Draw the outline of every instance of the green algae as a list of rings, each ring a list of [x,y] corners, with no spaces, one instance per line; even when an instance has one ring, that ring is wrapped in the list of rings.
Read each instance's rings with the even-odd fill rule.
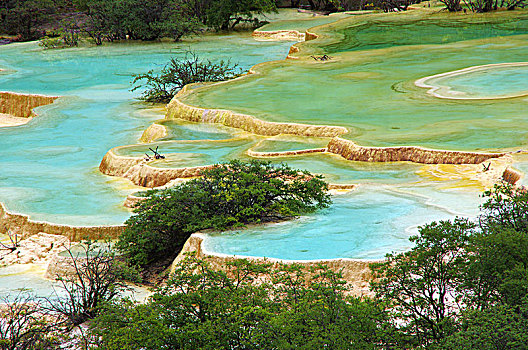
[[[257,68],[258,73],[239,80],[215,86],[204,87],[182,97],[182,102],[195,106],[227,109],[256,116],[261,119],[270,121],[345,126],[351,131],[344,136],[362,145],[379,146],[415,145],[441,149],[464,150],[485,150],[514,149],[526,145],[527,117],[522,111],[526,101],[521,98],[514,101],[448,101],[430,96],[425,89],[414,86],[415,80],[428,76],[477,65],[522,61],[528,54],[528,35],[513,35],[506,37],[487,37],[498,33],[484,31],[481,39],[442,44],[426,45],[397,45],[382,49],[344,52],[337,54],[328,62],[317,62],[308,57],[300,60],[288,60],[262,65]],[[391,27],[380,27],[379,37],[383,37],[397,31],[398,26],[393,23]],[[360,20],[348,19],[337,22],[340,26],[353,25]],[[405,26],[406,15],[393,15],[389,18],[398,18]],[[524,12],[510,14],[515,18],[525,16]],[[492,85],[495,78],[491,77],[485,84]],[[468,28],[481,25],[468,22]],[[525,33],[522,25],[518,32]],[[419,15],[412,14],[413,21]],[[434,16],[427,21],[436,21]],[[309,45],[316,45],[318,40]]]

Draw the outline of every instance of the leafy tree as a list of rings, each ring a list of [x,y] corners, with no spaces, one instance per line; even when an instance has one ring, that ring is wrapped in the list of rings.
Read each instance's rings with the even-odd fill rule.
[[[39,41],[39,45],[43,47],[48,49],[55,48],[74,47],[78,46],[80,39],[80,29],[75,21],[70,19],[66,19],[59,22],[58,36],[52,37],[45,36]]]
[[[237,72],[237,64],[233,65],[228,61],[221,61],[215,64],[209,60],[202,60],[193,52],[188,52],[184,59],[172,58],[170,62],[164,66],[160,73],[156,74],[153,70],[143,74],[135,75],[132,84],[138,84],[130,90],[146,89],[142,94],[141,99],[150,102],[168,103],[175,95],[178,91],[188,84],[199,82],[212,82],[228,80],[238,76],[240,72]]]
[[[234,29],[240,22],[253,23],[255,27],[258,27],[260,22],[255,15],[276,11],[276,4],[274,0],[240,0],[236,1],[216,0],[210,0],[206,11],[205,12],[205,20],[204,24],[212,28],[225,30]]]
[[[528,292],[528,195],[525,191],[516,189],[509,184],[501,184],[484,194],[488,199],[482,207],[482,214],[479,218],[480,230],[474,235],[468,254],[471,262],[467,269],[466,288],[472,290],[471,299],[465,301],[480,309],[503,303],[513,306],[520,305],[524,297]]]
[[[476,226],[466,219],[457,219],[453,222],[445,221],[435,222],[421,227],[418,235],[409,239],[416,244],[410,251],[396,255],[388,254],[385,262],[373,264],[372,268],[379,279],[372,283],[372,288],[377,297],[391,304],[394,319],[401,320],[403,330],[417,340],[419,344],[424,345],[440,340],[454,331],[456,316],[460,309],[458,303],[463,295],[460,288],[461,280],[467,264],[467,249],[469,238]]]
[[[4,32],[9,34],[20,35],[21,40],[30,40],[38,38],[42,35],[42,31],[39,31],[39,27],[48,21],[51,15],[54,11],[54,3],[50,0],[4,0],[0,2],[0,32]]]
[[[462,9],[460,0],[440,0],[440,2],[444,4],[449,12],[454,12],[461,11]]]
[[[338,0],[307,0],[312,10],[321,11],[326,11],[333,12],[338,10],[340,6],[340,1]]]
[[[153,40],[167,37],[178,40],[185,35],[195,33],[198,29],[198,21],[188,10],[188,6],[183,2],[168,0],[157,1],[153,0],[86,0],[78,2],[78,6],[84,10],[88,20],[83,26],[83,31],[93,39],[96,44],[100,45],[104,41],[114,41],[128,38],[138,40]]]
[[[525,302],[521,308],[514,308],[504,305],[498,305],[482,311],[471,311],[463,315],[460,331],[448,337],[436,347],[439,349],[454,350],[462,349],[475,350],[501,350],[526,349],[528,342],[528,308]]]
[[[420,228],[420,236],[411,239],[416,245],[409,252],[387,256],[387,261],[373,266],[379,278],[373,285],[373,289],[381,299],[392,303],[393,316],[400,324],[401,328],[421,345],[443,348],[444,341],[449,340],[449,344],[461,344],[465,336],[476,337],[470,332],[478,332],[479,327],[492,326],[498,329],[504,328],[509,318],[517,320],[516,326],[509,330],[503,330],[507,334],[511,331],[512,339],[520,339],[518,331],[528,315],[524,310],[528,294],[528,193],[506,184],[501,184],[484,194],[489,198],[482,207],[482,212],[477,225],[461,219],[450,222],[433,223]],[[476,349],[487,337],[502,342],[507,336],[482,332],[471,346]],[[495,348],[507,348],[511,345],[500,344]],[[488,320],[493,314],[497,314],[497,320]],[[473,316],[478,322],[470,321]]]
[[[224,271],[214,270],[207,261],[189,258],[177,267],[167,286],[159,289],[145,305],[122,304],[114,306],[95,320],[91,328],[93,338],[99,347],[107,349],[161,349],[168,348],[191,349],[312,349],[316,348],[339,349],[371,349],[387,344],[385,340],[392,329],[387,329],[386,314],[382,308],[374,303],[344,296],[346,287],[340,276],[320,266],[312,271],[313,275],[310,279],[299,265],[272,267],[268,264],[237,260],[227,263]]]
[[[173,257],[178,253],[189,236],[194,232],[205,229],[223,229],[247,224],[286,219],[329,206],[330,198],[326,192],[327,184],[318,176],[292,169],[283,164],[277,167],[270,164],[256,161],[245,163],[238,161],[232,161],[227,164],[221,164],[203,172],[201,178],[194,179],[178,186],[164,190],[156,190],[148,192],[149,198],[139,203],[133,216],[126,221],[127,225],[116,246],[120,250],[135,264],[144,265],[166,257]]]

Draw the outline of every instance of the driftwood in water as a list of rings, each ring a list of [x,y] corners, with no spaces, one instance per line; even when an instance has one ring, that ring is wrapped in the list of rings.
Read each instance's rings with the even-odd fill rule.
[[[313,55],[309,57],[312,57],[314,60],[319,61],[326,61],[331,59],[333,58],[325,54],[322,56],[315,56]]]
[[[158,147],[159,147],[158,145],[154,151],[152,148],[149,148],[149,150],[150,150],[154,153],[154,157],[156,160],[159,159],[165,159],[165,156],[160,154],[158,151]]]

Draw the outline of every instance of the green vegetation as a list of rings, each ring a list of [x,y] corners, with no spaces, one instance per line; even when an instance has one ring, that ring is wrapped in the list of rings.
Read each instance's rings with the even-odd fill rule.
[[[387,255],[386,261],[371,266],[377,278],[371,283],[376,298],[357,299],[345,297],[346,284],[339,276],[320,266],[311,280],[299,266],[282,266],[273,269],[267,264],[255,264],[242,260],[229,263],[224,272],[215,271],[206,261],[188,260],[180,263],[166,287],[160,289],[146,304],[137,305],[127,302],[113,305],[92,324],[92,334],[102,348],[225,348],[384,349],[526,349],[528,308],[528,192],[514,190],[510,185],[500,185],[484,194],[488,197],[477,224],[461,217],[451,221],[434,222],[420,228],[419,235],[411,238],[415,245],[409,252]],[[226,216],[203,215],[212,220],[205,227],[232,225]],[[195,213],[191,201],[186,209]],[[157,334],[147,338],[144,334]]]
[[[225,271],[214,270],[207,261],[189,258],[178,265],[172,277],[165,287],[161,288],[144,304],[135,305],[129,302],[110,305],[91,325],[90,337],[98,348],[111,349],[328,349],[369,349],[393,343],[393,336],[386,312],[374,302],[348,297],[343,294],[346,288],[340,276],[322,266],[312,269],[312,279],[298,265],[283,265],[273,268],[268,264],[238,260],[226,264]]]
[[[0,0],[0,33],[19,35],[18,40],[33,40],[48,35],[43,45],[48,48],[70,46],[69,37],[63,34],[73,32],[78,35],[84,35],[91,39],[96,45],[100,45],[105,41],[111,42],[124,39],[143,40],[154,40],[162,38],[171,38],[177,41],[184,36],[210,29],[217,30],[231,30],[240,24],[248,24],[253,28],[263,24],[256,16],[268,12],[276,11],[275,0],[245,0],[241,1],[223,0],[53,0]]]
[[[168,103],[178,91],[188,84],[199,82],[214,82],[232,79],[240,74],[237,70],[237,64],[233,65],[228,61],[221,61],[218,63],[214,63],[209,60],[201,60],[194,52],[187,52],[185,59],[173,58],[168,64],[164,66],[160,73],[156,74],[153,70],[143,74],[135,75],[132,84],[138,84],[130,90],[145,89],[140,99],[149,102],[164,103]]]
[[[0,34],[7,34],[18,35],[20,40],[33,40],[40,37],[43,33],[38,29],[51,18],[50,17],[54,12],[54,3],[50,0],[2,0],[0,3]]]
[[[509,185],[499,185],[485,194],[489,199],[484,205],[477,225],[464,219],[429,224],[420,229],[420,235],[411,239],[416,245],[409,252],[387,256],[387,261],[372,266],[379,279],[372,286],[377,298],[389,305],[393,320],[398,320],[399,328],[415,347],[440,348],[504,349],[525,348],[525,328],[528,318],[528,193],[514,189]]]
[[[78,8],[83,9],[86,17],[85,23],[80,24],[80,30],[91,38],[98,46],[104,41],[113,41],[125,39],[142,40],[153,40],[165,37],[178,40],[185,35],[195,33],[199,28],[197,21],[186,1],[157,0],[77,0]]]
[[[386,261],[371,265],[376,277],[371,286],[376,298],[346,296],[349,287],[340,274],[331,271],[323,264],[309,268],[294,264],[276,264],[238,260],[226,262],[220,269],[207,259],[199,260],[189,256],[179,262],[168,281],[143,304],[120,298],[117,292],[124,286],[120,280],[124,270],[118,267],[115,256],[99,252],[91,255],[90,244],[80,260],[72,254],[74,273],[63,287],[67,297],[48,300],[48,306],[42,307],[31,299],[17,297],[0,315],[0,333],[5,334],[1,349],[26,349],[25,344],[37,344],[38,348],[52,348],[73,340],[70,329],[91,318],[88,330],[78,342],[79,348],[106,349],[322,349],[526,349],[528,318],[528,193],[505,184],[485,193],[488,198],[477,223],[459,218],[452,221],[433,222],[420,228],[419,235],[410,239],[416,244],[409,252],[387,255]],[[233,162],[210,169],[202,179],[193,180],[174,189],[151,192],[151,197],[142,204],[120,244],[134,263],[148,263],[152,253],[155,259],[175,251],[164,251],[167,242],[177,249],[192,231],[206,227],[224,228],[236,225],[287,217],[328,205],[328,197],[322,190],[327,187],[321,180],[283,166],[275,168],[266,163],[248,163]]]
[[[276,11],[278,1],[273,0],[87,0],[0,0],[0,34],[7,34],[16,36],[15,40],[24,41],[45,37],[41,45],[48,48],[76,46],[80,40],[87,38],[96,45],[125,39],[142,40],[155,40],[163,38],[178,40],[187,35],[191,35],[208,30],[232,30],[238,27],[255,28],[265,23],[259,19],[259,15]],[[404,11],[410,5],[418,2],[418,0],[376,0],[369,2],[362,0],[291,0],[288,4],[292,7],[303,6],[315,11],[326,13],[342,11],[369,9],[380,9],[384,11]],[[526,7],[526,0],[464,0],[465,7],[476,13],[489,12],[503,8],[509,10]],[[441,0],[449,11],[461,11],[462,7],[460,0]]]
[[[294,170],[283,164],[277,167],[270,164],[256,161],[245,163],[238,161],[233,161],[227,164],[221,164],[203,172],[201,177],[169,189],[148,191],[149,198],[139,203],[135,210],[136,214],[126,221],[126,228],[116,246],[132,263],[143,266],[167,258],[174,258],[190,235],[198,230],[211,229],[222,230],[243,225],[282,220],[310,212],[329,205],[331,197],[326,193],[327,185],[319,176]]]

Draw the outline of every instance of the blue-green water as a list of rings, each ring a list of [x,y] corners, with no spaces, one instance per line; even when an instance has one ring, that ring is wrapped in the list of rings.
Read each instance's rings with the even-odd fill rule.
[[[116,146],[136,143],[143,131],[153,120],[162,118],[162,114],[142,113],[147,106],[134,100],[138,94],[129,91],[132,74],[144,72],[150,69],[160,69],[172,56],[182,57],[187,49],[195,50],[201,57],[217,60],[232,58],[244,70],[260,62],[285,58],[290,43],[254,42],[249,33],[207,37],[182,43],[124,44],[98,47],[57,50],[41,50],[36,43],[0,46],[0,68],[8,70],[0,75],[0,90],[65,96],[56,103],[39,109],[39,116],[26,125],[12,128],[0,128],[0,201],[5,203],[10,210],[30,214],[33,219],[50,221],[63,224],[84,225],[120,224],[131,214],[121,205],[127,193],[136,189],[127,182],[102,175],[98,170],[99,162],[109,149]]]
[[[482,98],[490,98],[514,96],[528,93],[528,66],[515,66],[513,67],[491,67],[461,74],[442,78],[431,79],[428,84],[447,86],[450,90],[450,95],[458,93],[462,93],[461,97]]]
[[[410,248],[409,236],[417,233],[417,227],[434,220],[451,219],[458,213],[447,209],[453,200],[465,200],[466,204],[463,209],[458,205],[466,215],[476,215],[477,202],[470,193],[444,191],[441,197],[434,199],[421,195],[419,189],[412,188],[396,190],[382,187],[364,186],[351,193],[334,197],[334,203],[330,208],[296,220],[235,231],[207,235],[203,248],[209,251],[246,256],[262,256],[281,259],[302,260],[344,258],[366,258],[370,259],[383,258],[386,253],[393,251],[403,251]]]
[[[35,43],[0,46],[0,86],[0,90],[65,96],[54,104],[38,109],[39,116],[26,125],[0,129],[0,200],[11,210],[28,214],[33,218],[62,224],[83,225],[121,224],[131,214],[122,204],[126,195],[141,189],[124,180],[102,175],[98,169],[99,162],[110,148],[125,145],[117,150],[118,155],[141,156],[157,146],[167,159],[148,163],[158,167],[185,167],[211,164],[235,158],[250,159],[245,153],[248,149],[271,152],[323,147],[328,140],[283,136],[267,138],[224,127],[173,121],[159,122],[167,127],[168,136],[149,145],[136,145],[145,129],[155,120],[164,117],[161,108],[153,109],[133,99],[138,95],[129,91],[132,74],[160,68],[173,56],[182,57],[188,48],[211,60],[232,59],[245,70],[257,63],[285,58],[291,43],[256,42],[248,33],[206,37],[181,43],[162,43],[148,44],[128,43],[101,47],[43,51]],[[499,51],[504,42],[476,42],[467,46],[464,58],[456,45],[447,53],[434,47],[427,50],[389,51],[371,56],[365,51],[325,66],[289,61],[269,66],[263,75],[252,77],[253,85],[238,89],[225,83],[212,108],[232,102],[240,109],[264,119],[273,120],[283,112],[288,121],[349,126],[351,131],[346,137],[377,145],[411,143],[460,147],[459,131],[452,128],[454,117],[467,111],[468,105],[441,103],[411,94],[396,93],[397,88],[407,91],[411,82],[425,75],[466,68],[468,56],[478,64],[495,63],[495,57],[506,57]],[[206,249],[221,253],[289,259],[380,258],[390,251],[401,251],[410,248],[408,237],[417,231],[418,226],[434,220],[476,215],[481,199],[474,189],[462,190],[456,180],[438,184],[420,177],[421,165],[409,163],[374,163],[350,162],[329,153],[271,159],[273,163],[285,162],[293,167],[321,174],[331,183],[362,183],[358,190],[336,196],[331,208],[292,221],[212,235],[205,243]],[[493,27],[465,23],[449,28],[443,22],[429,23],[422,21],[403,24],[390,19],[343,30],[341,42],[325,45],[323,49],[330,53],[406,45],[417,42],[438,44],[468,39],[525,33],[524,22],[495,23]],[[0,269],[0,297],[21,288],[31,288],[43,297],[53,291],[51,282],[42,278],[43,270],[34,266],[15,266]],[[497,132],[494,128],[475,129],[485,118],[504,128],[505,123],[521,129],[517,119],[507,120],[519,107],[498,106],[486,115],[468,119],[472,123],[463,127],[463,133],[478,134],[478,142],[464,142],[463,149],[489,148],[488,139]],[[507,90],[524,78],[507,72],[503,86],[494,88],[479,76],[460,78],[453,83],[457,88],[471,90],[476,86],[497,91]],[[506,58],[510,61],[526,51],[522,40],[507,51]],[[347,124],[345,116],[365,112],[371,122]],[[422,117],[433,113],[445,115],[446,109],[452,112],[434,126]],[[298,29],[329,21],[318,18],[300,22]],[[501,139],[511,139],[512,147],[520,142],[503,131]],[[345,59],[362,57],[358,67],[350,64]],[[400,29],[386,36],[387,28],[397,24]],[[276,28],[294,23],[297,13]],[[493,57],[482,59],[484,53],[495,48]],[[491,108],[487,102],[472,108]],[[421,69],[419,64],[430,64],[433,68]],[[418,104],[420,110],[406,108]],[[508,143],[501,142],[501,147],[510,147]]]
[[[39,109],[40,116],[24,126],[0,129],[0,200],[12,210],[28,214],[35,219],[74,225],[121,224],[131,213],[122,206],[126,194],[140,189],[127,181],[102,175],[98,171],[99,162],[110,148],[123,145],[116,153],[129,156],[142,156],[149,148],[158,146],[167,159],[148,163],[160,167],[184,167],[210,164],[235,158],[249,159],[245,152],[252,148],[256,151],[285,151],[324,146],[326,141],[283,136],[268,139],[227,128],[180,122],[160,122],[167,126],[168,134],[163,140],[147,145],[136,145],[143,131],[164,113],[159,109],[153,110],[134,100],[137,95],[128,91],[132,74],[159,68],[173,56],[183,56],[186,49],[191,48],[203,56],[215,60],[232,58],[245,70],[256,63],[285,58],[290,43],[255,42],[248,33],[208,37],[183,43],[123,44],[102,47],[44,51],[35,44],[0,46],[0,68],[8,70],[0,74],[0,90],[65,96],[56,103]],[[289,60],[267,66],[260,75],[213,88],[210,108],[225,107],[249,113],[268,120],[344,125],[352,131],[346,136],[362,144],[389,145],[414,144],[461,149],[480,149],[514,147],[524,142],[517,136],[523,129],[517,118],[519,105],[490,105],[486,102],[469,105],[435,100],[410,84],[421,77],[467,67],[468,57],[476,64],[495,63],[498,58],[510,60],[527,52],[521,36],[507,50],[499,39],[453,44],[444,48],[433,46],[419,50],[403,47],[421,40],[425,43],[440,44],[459,40],[525,33],[524,21],[497,23],[489,30],[480,24],[463,23],[451,28],[443,22],[394,22],[390,19],[341,31],[342,42],[325,45],[324,49],[340,58],[324,66],[301,60]],[[455,181],[438,184],[420,177],[421,165],[409,163],[390,163],[378,164],[346,161],[336,155],[312,154],[272,159],[275,163],[286,162],[293,167],[323,174],[330,183],[363,183],[358,190],[335,197],[335,203],[328,209],[293,221],[214,235],[206,241],[206,249],[223,253],[291,259],[352,258],[379,258],[389,251],[409,249],[408,238],[421,224],[458,215],[476,215],[480,199],[474,190],[446,189],[459,186]],[[32,271],[2,271],[0,287],[28,277],[40,291],[50,289]],[[434,123],[423,117],[435,114],[441,117]],[[400,31],[390,31],[393,25],[401,26]],[[505,129],[499,139],[496,129]],[[401,46],[397,49],[366,50]],[[467,110],[479,112],[468,117]],[[356,115],[368,116],[363,122]],[[190,100],[201,106],[202,100]],[[488,142],[498,138],[496,145]]]

